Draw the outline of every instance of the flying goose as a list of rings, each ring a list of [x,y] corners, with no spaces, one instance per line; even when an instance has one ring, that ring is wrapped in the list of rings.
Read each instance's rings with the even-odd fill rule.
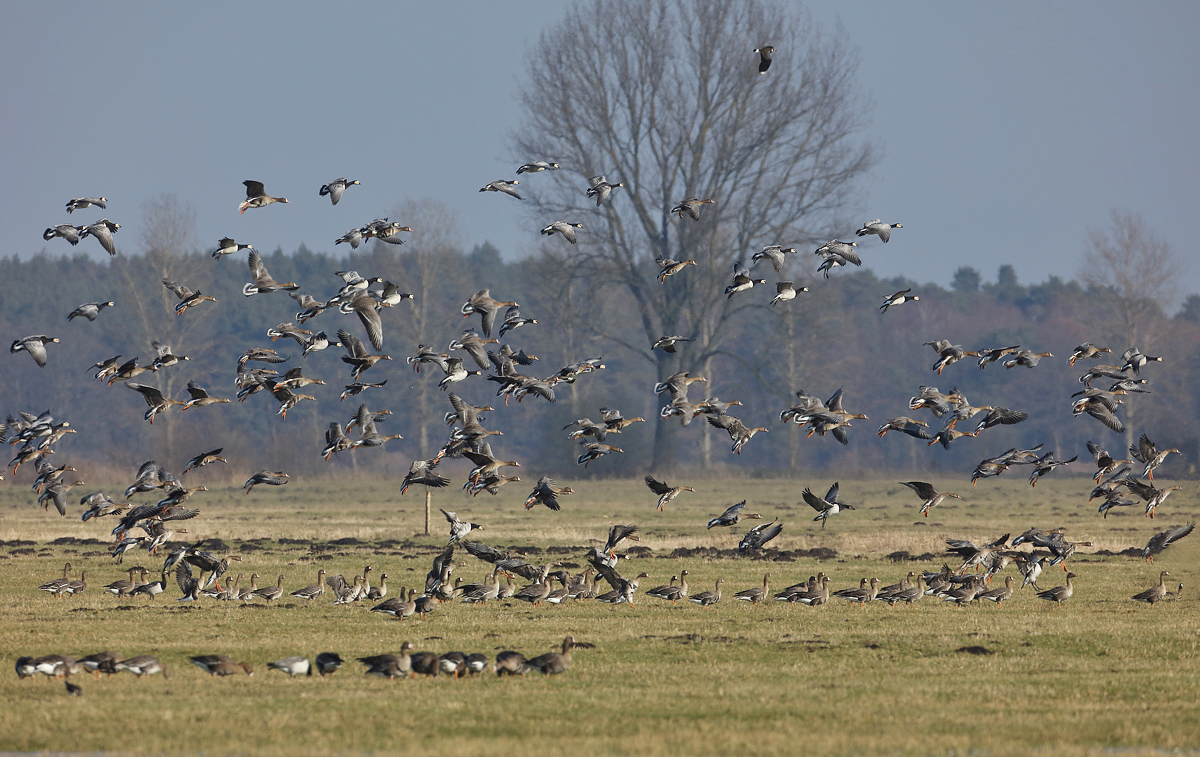
[[[337,204],[346,188],[355,185],[360,185],[360,180],[348,180],[345,178],[338,178],[331,182],[322,186],[319,191],[319,196],[329,196],[333,205]]]
[[[671,208],[670,213],[678,215],[681,220],[685,212],[694,220],[699,220],[700,216],[700,209],[703,204],[716,203],[714,199],[701,199],[693,197],[679,202],[678,204]]]
[[[550,162],[539,160],[524,164],[517,169],[516,174],[527,173],[535,173],[559,168],[559,164],[554,162]]]
[[[766,74],[771,65],[772,61],[771,55],[775,52],[776,48],[770,45],[765,45],[753,50],[753,52],[758,54],[760,58],[758,66],[758,71],[760,75]]]
[[[902,224],[898,223],[892,224],[883,223],[879,218],[864,222],[863,227],[856,231],[856,235],[860,237],[872,234],[877,235],[886,244],[890,239],[891,230],[897,228],[903,228]]]
[[[79,239],[83,239],[89,236],[93,236],[111,256],[115,256],[116,252],[112,234],[119,230],[120,224],[112,222],[105,218],[93,224],[83,227],[79,234]]]
[[[84,198],[76,198],[71,200],[66,203],[66,209],[68,213],[72,213],[76,210],[81,210],[93,206],[103,209],[107,209],[106,203],[107,199],[104,197],[86,197]]]
[[[111,307],[116,304],[112,300],[105,302],[92,302],[81,304],[68,315],[68,321],[72,320],[76,317],[84,317],[90,322],[94,322],[101,311],[106,307]]]
[[[211,256],[216,259],[220,259],[224,256],[234,254],[244,249],[254,250],[253,244],[239,244],[232,238],[226,237],[219,240],[217,249],[212,252]]]
[[[838,501],[838,496],[840,491],[839,483],[835,482],[830,488],[824,498],[819,497],[812,492],[810,488],[805,488],[802,493],[803,500],[819,514],[812,521],[820,521],[822,529],[824,529],[828,518],[844,510],[855,510],[854,506]]]
[[[252,296],[256,294],[267,293],[279,290],[286,290],[293,291],[300,288],[295,282],[280,283],[274,280],[270,275],[256,250],[252,250],[247,258],[251,275],[254,281],[243,286],[242,293],[246,296]]]
[[[243,183],[246,188],[247,199],[239,205],[240,214],[244,214],[247,209],[261,208],[273,203],[288,203],[287,198],[277,198],[266,195],[264,184],[258,181],[246,180]]]
[[[15,354],[21,351],[26,351],[40,367],[45,367],[47,363],[47,354],[45,348],[46,344],[60,342],[58,338],[45,335],[33,335],[14,340],[10,347],[10,353]]]
[[[615,184],[609,183],[603,175],[598,175],[588,179],[589,186],[586,191],[586,196],[595,198],[597,207],[603,204],[604,201],[608,199],[613,189],[624,187],[623,181]]]
[[[540,233],[549,236],[559,232],[570,244],[577,244],[575,228],[583,228],[583,223],[573,223],[562,221],[555,221],[542,229]]]
[[[478,191],[483,192],[501,192],[514,197],[519,200],[523,199],[513,187],[520,183],[516,180],[511,181],[501,180],[497,180],[487,184]]]

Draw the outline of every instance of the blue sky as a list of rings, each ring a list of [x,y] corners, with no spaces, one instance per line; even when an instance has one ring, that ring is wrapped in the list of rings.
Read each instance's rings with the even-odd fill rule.
[[[207,247],[226,234],[264,249],[334,251],[333,241],[348,229],[392,212],[402,200],[432,197],[455,210],[468,246],[489,239],[507,256],[522,256],[538,244],[537,228],[510,197],[476,191],[492,179],[514,176],[506,142],[521,117],[516,97],[526,49],[564,14],[560,3],[149,3],[93,4],[58,2],[9,5],[0,35],[0,111],[4,255],[70,251],[61,239],[43,244],[40,232],[50,224],[110,218],[123,224],[117,246],[136,251],[142,204],[169,191],[196,209],[198,244]],[[1104,226],[1111,207],[1140,213],[1190,262],[1197,250],[1190,228],[1197,206],[1200,47],[1192,39],[1200,24],[1200,3],[811,3],[810,12],[861,54],[858,84],[873,104],[866,136],[881,145],[883,158],[865,182],[857,216],[904,223],[886,248],[876,244],[862,256],[878,273],[948,283],[958,265],[973,265],[992,280],[999,265],[1011,262],[1024,282],[1076,273],[1088,226]],[[237,214],[249,177],[292,204]],[[361,179],[336,208],[316,194],[320,185],[339,176]],[[110,198],[109,210],[65,214],[68,198],[100,194]],[[1200,291],[1200,268],[1191,263],[1184,292]],[[775,40],[779,60],[803,40]],[[91,239],[76,249],[104,255]]]

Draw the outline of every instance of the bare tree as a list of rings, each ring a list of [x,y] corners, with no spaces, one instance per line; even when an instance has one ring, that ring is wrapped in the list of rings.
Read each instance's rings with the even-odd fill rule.
[[[118,257],[113,260],[123,287],[121,299],[132,304],[136,326],[132,331],[143,340],[140,345],[129,345],[127,349],[148,350],[140,353],[141,365],[149,365],[156,358],[150,343],[156,341],[171,346],[176,355],[205,352],[215,341],[213,330],[206,322],[216,311],[212,308],[197,308],[180,317],[173,312],[178,299],[161,284],[164,277],[197,290],[206,290],[213,280],[202,255],[197,254],[195,239],[195,210],[188,204],[180,204],[173,194],[165,194],[144,204],[141,234],[141,255],[131,258]],[[159,371],[153,383],[168,397],[177,398],[186,382],[177,368]],[[177,413],[165,413],[160,419],[166,456],[173,462],[180,456],[176,447]]]
[[[1088,228],[1088,246],[1077,274],[1080,281],[1088,287],[1098,315],[1095,319],[1108,338],[1118,340],[1112,347],[1119,353],[1126,348],[1153,349],[1155,341],[1155,327],[1165,319],[1164,312],[1179,296],[1181,265],[1178,257],[1169,244],[1137,214],[1111,210],[1109,229]],[[1125,403],[1126,444],[1131,444],[1136,435],[1135,428],[1138,400],[1130,396]]]
[[[855,137],[864,124],[865,107],[854,90],[855,56],[846,43],[825,37],[807,17],[787,7],[758,2],[732,3],[674,0],[645,0],[633,3],[582,3],[571,9],[562,23],[544,33],[529,57],[522,99],[527,117],[513,145],[516,160],[557,160],[564,168],[529,179],[528,202],[538,221],[583,222],[577,253],[593,264],[593,290],[623,287],[636,303],[642,334],[612,333],[593,323],[594,330],[634,351],[652,364],[660,379],[679,370],[700,370],[719,350],[731,331],[731,320],[752,301],[750,294],[728,299],[721,294],[735,260],[747,261],[759,245],[789,242],[806,244],[822,237],[853,192],[856,179],[876,161],[874,151]],[[660,468],[674,464],[674,424],[658,424],[653,465]],[[598,174],[625,185],[599,206],[584,194],[585,179]],[[697,342],[676,356],[650,351],[650,345],[663,334],[696,336]],[[700,264],[659,285],[654,258],[694,259]],[[690,197],[716,201],[703,207],[699,221],[673,215],[670,208]],[[768,43],[779,48],[770,72],[760,77],[753,48]],[[788,40],[805,40],[802,48],[785,47]]]

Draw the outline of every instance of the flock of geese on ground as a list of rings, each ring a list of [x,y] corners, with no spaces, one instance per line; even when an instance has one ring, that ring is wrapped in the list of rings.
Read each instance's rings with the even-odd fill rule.
[[[499,598],[550,606],[577,599],[632,605],[644,572],[630,579],[618,573],[617,543],[637,539],[637,525],[613,525],[604,549],[592,548],[587,571],[574,575],[551,564],[539,566],[465,537],[483,528],[442,510],[451,526],[449,545],[436,559],[421,593],[415,586],[389,598],[385,577],[371,587],[368,567],[352,580],[318,571],[317,583],[289,593],[294,598],[316,601],[329,592],[337,603],[377,602],[370,610],[400,619],[428,614],[439,604],[454,600],[482,604]],[[170,550],[158,581],[147,581],[150,571],[136,566],[104,590],[121,597],[155,596],[167,590],[171,573],[186,602],[201,599],[275,602],[284,595],[284,576],[266,587],[220,579],[238,557],[220,558],[195,546],[166,547],[200,511],[184,505],[205,486],[187,487],[164,467],[148,460],[125,493],[163,495],[155,504],[132,505],[98,492],[82,498],[83,520],[117,515],[112,555],[119,560],[131,549]],[[1015,592],[1011,575],[1000,588],[988,589],[992,576],[1015,562],[1026,584],[1035,586],[1043,566],[1063,565],[1078,546],[1058,530],[1034,529],[1007,544],[1008,535],[980,548],[965,540],[948,540],[949,552],[964,558],[962,567],[910,575],[882,589],[877,578],[861,579],[859,586],[833,591],[824,572],[771,595],[768,581],[733,595],[754,605],[768,599],[818,607],[834,597],[864,605],[875,600],[909,604],[930,595],[960,606],[986,599],[1000,605]],[[383,353],[383,312],[413,298],[391,282],[352,271],[335,272],[342,284],[323,301],[271,276],[254,246],[225,237],[211,254],[217,260],[246,251],[251,281],[241,288],[245,297],[287,291],[301,309],[293,319],[266,330],[271,341],[293,338],[305,357],[333,346],[342,348],[351,375],[341,400],[387,384],[363,382],[363,374],[391,356]],[[600,357],[581,360],[543,378],[520,373],[538,359],[499,340],[536,320],[522,316],[518,302],[495,299],[483,288],[461,306],[462,317],[480,315],[480,331],[467,329],[442,352],[422,343],[406,361],[417,373],[430,364],[442,370],[441,390],[487,372],[506,404],[533,395],[554,403],[556,386],[606,368]],[[462,489],[476,495],[522,480],[502,472],[521,463],[495,456],[488,440],[503,433],[482,426],[491,406],[474,406],[450,391],[449,438],[434,458],[414,461],[400,487],[443,488],[451,482],[434,470],[446,456],[474,464]],[[948,449],[955,440],[1026,420],[1025,412],[990,405],[972,406],[961,391],[922,386],[909,403],[910,410],[928,409],[944,426],[932,434],[928,422],[898,415],[878,428],[881,439],[891,430]],[[1156,489],[1152,473],[1176,448],[1160,450],[1144,433],[1128,459],[1116,459],[1097,443],[1087,443],[1097,467],[1090,499],[1103,498],[1100,514],[1142,500],[1149,518],[1177,486]],[[48,412],[9,417],[0,437],[20,447],[10,466],[34,465],[39,503],[66,515],[68,491],[85,483],[63,479],[76,468],[47,461],[56,443],[76,430]],[[1125,429],[1115,413],[1126,395],[1146,392],[1142,368],[1163,359],[1129,348],[1120,365],[1093,366],[1079,379],[1084,388],[1072,396],[1074,416],[1089,415],[1117,433]],[[124,382],[145,399],[147,422],[176,406],[180,411],[232,402],[189,380],[187,400],[166,396],[160,388],[131,380],[177,367],[190,359],[155,341],[155,359],[146,366],[118,355],[92,365],[95,381]],[[237,401],[265,391],[278,401],[280,417],[311,396],[298,390],[326,383],[293,366],[281,377],[273,367],[290,359],[267,347],[249,347],[237,362]],[[680,372],[655,385],[655,395],[670,394],[659,418],[678,418],[685,428],[698,415],[729,434],[734,454],[766,427],[752,427],[729,412],[739,400],[689,400],[689,386],[709,379]],[[488,661],[481,655],[414,653],[407,642],[399,654],[362,658],[370,674],[389,676],[481,673]],[[851,422],[867,416],[845,410],[842,388],[827,399],[800,389],[797,403],[779,414],[780,420],[847,444]],[[133,672],[139,676],[168,672],[152,655],[124,659],[104,653],[78,659],[56,656],[17,661],[17,675]],[[392,412],[361,405],[347,422],[330,422],[321,453],[324,458],[402,438],[376,428]],[[632,424],[646,422],[605,406],[598,421],[578,418],[563,429],[583,449],[576,462],[585,467],[622,449],[606,442]],[[931,369],[938,374],[965,357],[977,358],[980,371],[992,363],[1031,369],[1053,354],[1015,346],[969,350],[943,339],[925,342],[938,355]],[[1060,459],[1036,446],[984,459],[973,471],[972,484],[1023,464],[1031,467],[1030,484],[1079,458]],[[738,260],[724,294],[731,298],[768,282],[754,276],[753,267],[765,260],[779,274],[797,249],[774,243],[753,254],[750,267]],[[561,652],[528,659],[515,652],[501,652],[493,665],[497,674],[558,673],[569,667],[574,639],[566,637]],[[91,235],[112,256],[119,225],[105,218],[90,225],[59,224],[46,229],[43,239],[64,238],[73,246]],[[674,603],[685,600],[706,607],[721,601],[724,578],[716,578],[713,591],[690,592],[686,571],[644,594]],[[357,248],[370,238],[397,245],[412,228],[381,218],[350,230],[335,241]],[[815,250],[825,279],[838,267],[861,264],[856,243],[832,239]],[[854,510],[834,483],[822,498],[806,487],[802,496],[824,529],[831,517]],[[268,665],[291,675],[328,674],[343,662],[335,653],[289,658]],[[456,546],[493,566],[480,584],[450,581]],[[302,326],[327,310],[358,317],[368,342],[343,329],[314,332]],[[558,498],[574,492],[541,475],[524,506],[560,510]],[[26,352],[43,368],[58,337],[38,334],[14,340],[10,352]],[[218,299],[164,276],[161,283],[178,298],[175,315]],[[750,529],[739,541],[739,553],[759,551],[784,528],[777,519]],[[267,194],[263,182],[248,181],[240,212],[290,202]],[[921,498],[920,515],[957,493],[939,492],[927,481],[900,482]],[[253,671],[249,665],[210,655],[191,660],[214,676]],[[87,588],[86,572],[72,580],[68,563],[62,577],[39,587],[58,596],[79,594]],[[1148,559],[1193,530],[1191,523],[1156,534],[1142,552]],[[659,511],[692,486],[673,485],[646,475]],[[625,184],[594,175],[585,192],[599,207]],[[559,219],[540,230],[576,245],[583,224]],[[887,242],[901,224],[872,219],[854,233]],[[743,513],[744,500],[708,521],[709,529],[763,516]],[[690,197],[669,212],[697,221],[712,198]],[[1164,570],[1157,585],[1133,597],[1151,604],[1181,595],[1166,589]],[[698,261],[657,259],[662,285]],[[83,303],[66,317],[95,321],[114,301]],[[262,470],[242,487],[287,485],[287,472]],[[187,460],[183,473],[226,460],[218,447]],[[779,280],[771,305],[789,302],[809,288]],[[340,178],[318,189],[336,205],[356,181]],[[652,347],[673,354],[695,338],[674,333],[659,338]],[[1068,362],[1100,358],[1113,350],[1088,343],[1076,347]],[[1072,572],[1064,584],[1037,594],[1060,605],[1073,595]],[[522,199],[516,179],[493,181],[480,189]],[[880,312],[921,299],[907,289],[884,296]],[[108,205],[103,196],[68,201],[67,212]],[[535,161],[518,167],[518,175],[559,169],[557,162]],[[760,73],[767,73],[774,47],[758,47]],[[1011,548],[1026,541],[1048,552],[1014,552]],[[532,582],[517,589],[514,575]]]

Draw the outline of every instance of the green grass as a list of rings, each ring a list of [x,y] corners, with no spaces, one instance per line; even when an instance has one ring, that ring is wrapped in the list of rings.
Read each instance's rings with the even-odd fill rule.
[[[495,546],[570,547],[568,552],[530,556],[584,565],[583,552],[615,522],[638,522],[650,554],[620,565],[623,573],[649,572],[646,589],[687,568],[694,592],[726,577],[726,598],[710,609],[640,598],[634,608],[582,603],[566,607],[441,605],[427,620],[396,622],[362,608],[282,600],[270,608],[206,601],[180,607],[174,590],[155,601],[120,600],[97,589],[122,576],[101,545],[51,542],[62,537],[106,539],[114,519],[86,524],[44,513],[19,485],[0,491],[0,645],[8,662],[0,681],[0,750],[302,753],[361,751],[470,754],[693,753],[1082,753],[1109,748],[1127,752],[1200,748],[1196,603],[1200,536],[1172,546],[1153,567],[1131,557],[1088,554],[1142,545],[1158,529],[1198,518],[1194,486],[1175,494],[1154,522],[1131,513],[1100,519],[1085,502],[1086,479],[1045,480],[1034,491],[1016,478],[956,488],[967,500],[935,509],[928,524],[916,525],[916,497],[891,481],[857,482],[843,475],[843,498],[864,508],[837,516],[823,532],[797,495],[804,484],[823,491],[830,481],[702,480],[659,514],[642,482],[570,482],[582,493],[563,498],[563,512],[523,511],[524,482],[494,498],[435,492],[431,537],[422,536],[425,500],[419,491],[398,499],[393,482],[358,486],[349,498],[343,485],[301,482],[248,496],[218,488],[204,496],[188,537],[220,537],[246,559],[234,569],[272,582],[282,571],[287,590],[311,584],[319,567],[352,577],[367,563],[388,574],[390,590],[421,583],[446,529],[438,505],[487,526],[478,539]],[[938,568],[942,558],[890,563],[892,551],[940,554],[945,537],[988,539],[1032,526],[1068,526],[1071,538],[1097,543],[1072,560],[1078,592],[1062,609],[1036,599],[1028,588],[1004,606],[957,608],[925,599],[913,607],[745,605],[730,598],[738,590],[760,584],[766,570],[777,589],[824,569],[839,589],[871,575],[891,584],[910,570]],[[487,653],[514,648],[530,656],[554,649],[566,633],[595,646],[577,650],[572,670],[556,678],[396,681],[367,678],[353,661],[331,678],[291,679],[265,669],[268,660],[335,650],[346,659],[398,649],[406,639],[422,650]],[[77,678],[85,696],[69,699],[59,682],[17,680],[10,665],[20,655],[102,651],[157,654],[171,669],[172,678]],[[743,497],[751,510],[788,524],[773,547],[783,550],[833,548],[836,560],[762,561],[704,552],[688,559],[669,556],[679,548],[731,549],[744,529],[704,531],[705,520]],[[90,571],[88,593],[59,601],[35,590],[67,561]],[[189,655],[223,653],[252,662],[257,674],[215,681],[187,662]],[[1149,608],[1127,598],[1154,583],[1161,568],[1185,584],[1184,601]],[[465,580],[482,578],[485,565],[463,553]],[[159,565],[143,553],[127,556],[126,564]],[[1042,577],[1046,587],[1063,581],[1058,569]],[[316,548],[276,541],[312,538]],[[987,656],[956,651],[969,646],[986,647]],[[349,537],[360,544],[328,544]]]

